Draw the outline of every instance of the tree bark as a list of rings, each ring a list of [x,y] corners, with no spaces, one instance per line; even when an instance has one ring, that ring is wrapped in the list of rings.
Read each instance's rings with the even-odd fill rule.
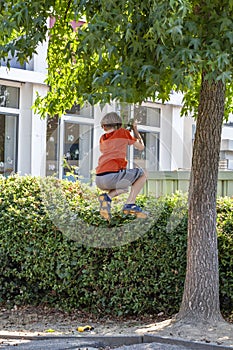
[[[185,322],[194,323],[213,323],[223,320],[220,312],[219,293],[219,279],[218,254],[216,224],[216,204],[219,156],[221,140],[221,135],[224,113],[225,85],[221,82],[210,82],[205,79],[205,75],[203,72],[201,86],[199,106],[192,160],[192,166],[189,190],[189,208],[187,262],[186,277],[182,303],[178,314],[177,319]]]

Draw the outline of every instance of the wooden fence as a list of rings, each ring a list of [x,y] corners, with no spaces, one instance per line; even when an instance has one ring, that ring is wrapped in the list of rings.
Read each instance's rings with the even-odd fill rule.
[[[148,173],[148,179],[143,190],[143,193],[149,195],[149,194],[154,195],[158,197],[162,195],[171,194],[177,191],[188,192],[190,173],[190,171],[160,171]],[[218,182],[218,196],[229,196],[229,197],[233,196],[233,171],[219,171]]]

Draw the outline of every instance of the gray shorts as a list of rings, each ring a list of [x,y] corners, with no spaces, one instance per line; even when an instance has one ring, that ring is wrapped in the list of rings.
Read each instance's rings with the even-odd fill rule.
[[[110,173],[102,175],[97,175],[96,178],[96,186],[102,190],[110,190],[119,189],[128,190],[128,187],[134,184],[135,181],[141,177],[144,173],[143,169],[139,168],[135,168],[133,169],[128,169],[120,170],[119,172],[115,173]]]

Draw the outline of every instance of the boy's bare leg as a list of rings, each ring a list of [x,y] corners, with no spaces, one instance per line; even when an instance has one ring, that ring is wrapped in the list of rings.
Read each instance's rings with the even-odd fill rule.
[[[113,190],[112,190],[108,192],[108,196],[112,199],[112,198],[120,195],[124,193],[126,193],[129,191],[126,189],[115,189]]]
[[[126,202],[126,204],[134,204],[137,196],[143,187],[147,179],[146,174],[143,174],[139,179],[135,181],[135,183],[131,186],[131,190],[128,198]],[[108,192],[108,196],[112,199],[112,198],[128,192],[128,190],[126,189],[115,189]]]
[[[123,209],[124,214],[132,214],[139,218],[146,218],[148,214],[135,205],[136,198],[139,193],[142,189],[147,179],[146,175],[144,173],[139,179],[135,181],[135,183],[131,186],[131,190],[125,205]],[[99,197],[101,204],[100,213],[102,217],[108,220],[110,220],[111,216],[111,201],[112,198],[124,193],[128,192],[128,190],[126,189],[116,189],[108,191],[108,196],[110,200],[106,199],[106,194],[102,194],[103,199]],[[127,204],[134,205],[134,207],[127,208],[126,206]]]
[[[131,190],[128,198],[126,202],[126,204],[134,204],[136,200],[136,198],[139,193],[143,187],[147,179],[146,175],[144,174],[138,179],[137,179],[135,183],[131,186]]]

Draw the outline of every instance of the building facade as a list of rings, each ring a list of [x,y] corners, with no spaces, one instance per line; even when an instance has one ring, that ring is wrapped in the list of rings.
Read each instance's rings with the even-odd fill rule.
[[[46,94],[48,88],[45,83],[46,73],[46,65],[47,43],[38,47],[38,54],[34,56],[30,63],[22,66],[12,60],[12,67],[9,71],[3,64],[0,68],[0,174],[7,176],[12,173],[18,173],[22,175],[29,174],[37,176],[44,176],[55,175],[60,178],[67,178],[73,180],[78,176],[83,182],[90,182],[99,157],[98,141],[102,133],[100,121],[105,114],[111,111],[119,112],[125,123],[133,117],[137,120],[139,130],[142,135],[146,146],[142,153],[130,147],[128,156],[130,168],[134,165],[141,166],[149,172],[163,171],[186,170],[190,169],[191,163],[192,148],[195,131],[195,121],[190,117],[179,117],[182,105],[182,95],[175,93],[171,93],[169,102],[164,104],[159,102],[155,103],[148,101],[140,106],[114,103],[106,105],[101,109],[99,105],[93,107],[87,104],[81,109],[77,105],[60,118],[55,117],[47,120],[42,120],[31,108],[38,92],[42,96]],[[233,169],[233,130],[230,118],[228,124],[224,125],[221,154],[221,164],[224,169]]]
[[[22,67],[16,61],[12,61],[12,67],[9,71],[4,64],[0,67],[0,174],[8,176],[11,172],[17,172],[21,174],[29,174],[40,175],[45,173],[45,168],[41,167],[42,163],[37,161],[44,153],[46,145],[46,121],[40,119],[39,115],[35,115],[31,108],[36,96],[37,91],[42,95],[46,94],[48,88],[44,82],[46,75],[46,67],[42,62],[46,62],[47,44],[38,47],[38,55],[35,55],[28,65],[25,63]]]

